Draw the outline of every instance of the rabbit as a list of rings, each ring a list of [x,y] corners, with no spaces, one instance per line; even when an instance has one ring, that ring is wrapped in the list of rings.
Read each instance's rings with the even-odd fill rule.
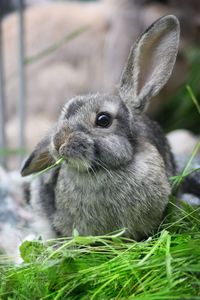
[[[25,176],[36,173],[54,164],[58,159],[63,158],[63,162],[50,170],[35,178],[31,185],[31,202],[41,216],[47,221],[49,228],[49,234],[66,237],[73,235],[75,229],[81,235],[104,235],[125,228],[124,236],[139,241],[155,233],[163,218],[171,191],[170,176],[174,175],[176,167],[169,145],[160,126],[145,115],[145,111],[151,98],[157,94],[169,79],[175,62],[179,44],[180,28],[178,19],[172,14],[159,19],[148,28],[137,40],[130,53],[115,95],[101,94],[91,94],[83,96],[77,96],[67,102],[64,107],[57,122],[48,133],[38,144],[22,166],[21,175]]]

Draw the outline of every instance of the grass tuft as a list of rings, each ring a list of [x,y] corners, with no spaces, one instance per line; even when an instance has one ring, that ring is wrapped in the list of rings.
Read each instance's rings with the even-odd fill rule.
[[[30,299],[30,295],[34,295],[34,299],[94,299],[164,299],[200,299],[200,250],[198,246],[200,239],[200,210],[195,208],[193,212],[181,209],[177,211],[179,215],[179,220],[176,226],[169,227],[147,241],[139,242],[128,240],[117,234],[96,237],[92,236],[83,237],[76,235],[72,238],[62,238],[44,242],[40,240],[31,242],[27,241],[22,244],[20,249],[24,264],[16,266],[1,264],[0,273],[0,293],[1,299]],[[197,224],[191,231],[190,222]],[[198,219],[192,217],[198,213]]]

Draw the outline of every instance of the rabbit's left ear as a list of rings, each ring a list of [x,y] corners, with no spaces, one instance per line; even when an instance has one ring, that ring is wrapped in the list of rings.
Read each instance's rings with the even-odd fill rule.
[[[151,97],[155,96],[167,82],[172,72],[178,51],[180,31],[179,21],[176,17],[172,15],[163,17],[151,25],[141,36],[131,50],[128,60],[122,75],[119,87],[119,92],[120,96],[132,110],[144,111],[148,104]]]
[[[45,136],[37,145],[34,150],[30,155],[24,162],[21,169],[21,174],[22,176],[26,176],[43,170],[56,162],[50,153],[50,138],[49,136]]]

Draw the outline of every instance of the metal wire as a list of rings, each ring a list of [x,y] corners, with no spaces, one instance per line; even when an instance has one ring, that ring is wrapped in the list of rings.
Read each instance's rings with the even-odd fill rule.
[[[1,166],[6,167],[6,162],[4,153],[6,148],[6,143],[5,124],[5,100],[4,81],[4,75],[3,56],[3,48],[2,29],[2,17],[3,11],[1,8],[0,13],[0,165],[3,165]]]
[[[22,153],[23,153],[23,149],[25,149],[25,79],[26,81],[25,74],[25,55],[24,34],[24,1],[22,0],[18,0],[18,36],[19,34],[18,42],[19,62],[19,67],[18,65],[19,71],[19,89],[18,106],[18,110],[19,130],[19,147],[22,151]],[[20,161],[20,163],[23,158],[23,154],[22,155],[21,153]]]

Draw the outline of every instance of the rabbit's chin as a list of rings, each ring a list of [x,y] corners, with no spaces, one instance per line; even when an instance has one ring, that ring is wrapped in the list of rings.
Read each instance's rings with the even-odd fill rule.
[[[85,173],[83,172],[88,172],[91,167],[91,165],[88,160],[83,159],[75,158],[77,159],[71,158],[67,158],[66,161],[69,168],[77,171],[78,172]]]

